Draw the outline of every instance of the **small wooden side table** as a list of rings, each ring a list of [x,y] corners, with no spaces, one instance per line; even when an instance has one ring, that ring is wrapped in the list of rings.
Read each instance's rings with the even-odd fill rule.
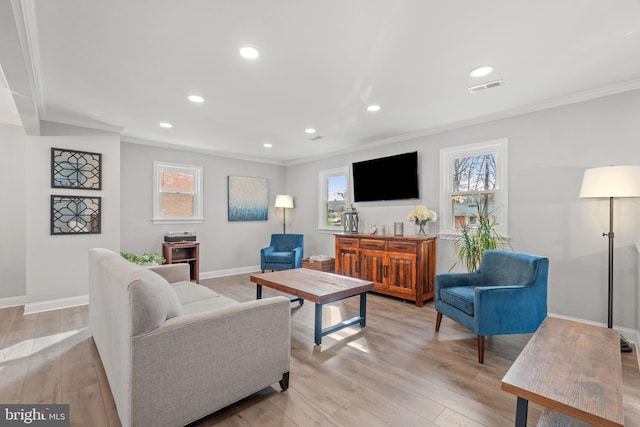
[[[168,242],[162,243],[162,255],[165,259],[165,264],[186,263],[190,265],[190,277],[191,281],[199,284],[199,242],[184,241],[182,242]]]

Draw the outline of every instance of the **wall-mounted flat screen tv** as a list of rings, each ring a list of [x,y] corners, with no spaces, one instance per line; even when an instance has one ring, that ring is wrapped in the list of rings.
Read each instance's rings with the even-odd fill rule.
[[[354,196],[354,202],[382,201],[411,199],[419,199],[418,152],[411,152],[402,154],[353,163],[352,167]]]

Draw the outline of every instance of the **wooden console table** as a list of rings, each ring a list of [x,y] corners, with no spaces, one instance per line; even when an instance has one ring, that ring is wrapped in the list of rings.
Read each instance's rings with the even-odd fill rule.
[[[380,293],[401,298],[415,302],[416,306],[422,307],[424,302],[434,297],[434,283],[436,255],[436,237],[408,237],[385,235],[351,234],[336,234],[335,239],[335,273],[374,282],[374,292]]]
[[[525,427],[527,420],[528,400],[576,419],[585,421],[598,426],[624,426],[622,379],[619,334],[617,330],[556,318],[547,317],[513,364],[502,381],[502,389],[518,396],[515,427]]]

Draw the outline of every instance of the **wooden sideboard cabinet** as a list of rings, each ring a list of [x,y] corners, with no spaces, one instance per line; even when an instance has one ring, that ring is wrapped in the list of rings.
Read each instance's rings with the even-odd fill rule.
[[[195,242],[187,241],[185,242],[176,242],[168,243],[166,242],[162,244],[163,249],[162,251],[162,255],[165,259],[165,264],[184,263],[190,264],[190,278],[192,282],[199,283],[199,243]]]
[[[423,306],[424,302],[434,297],[434,283],[436,252],[436,237],[410,237],[357,234],[335,234],[335,272],[342,275],[354,277],[374,282],[374,292],[380,293],[413,301],[419,307]]]

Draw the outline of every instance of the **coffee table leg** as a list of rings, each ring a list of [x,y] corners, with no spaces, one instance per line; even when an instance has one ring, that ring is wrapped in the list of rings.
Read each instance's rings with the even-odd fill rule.
[[[517,402],[516,418],[515,425],[517,427],[526,427],[527,422],[528,404],[528,400],[518,397]]]
[[[258,284],[257,283],[256,292],[256,299],[262,299],[262,285]]]
[[[315,344],[319,346],[321,345],[322,337],[322,304],[317,304],[316,302],[315,307],[315,321],[314,330],[315,340]]]
[[[360,324],[361,328],[366,326],[366,292],[364,292],[360,294],[360,318],[361,316]]]

